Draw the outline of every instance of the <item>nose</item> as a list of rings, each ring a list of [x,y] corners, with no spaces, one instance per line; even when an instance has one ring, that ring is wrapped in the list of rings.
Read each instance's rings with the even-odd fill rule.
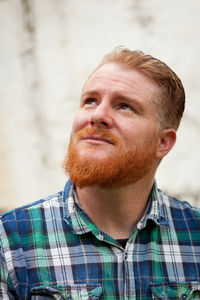
[[[113,121],[110,109],[109,107],[102,103],[101,103],[93,110],[90,119],[90,123],[93,127],[94,126],[101,128],[108,128],[108,129],[112,127]]]

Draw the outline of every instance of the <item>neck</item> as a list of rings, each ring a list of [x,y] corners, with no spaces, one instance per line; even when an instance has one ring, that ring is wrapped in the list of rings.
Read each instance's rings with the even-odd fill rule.
[[[135,183],[134,184],[118,188],[110,189],[107,188],[105,189],[98,186],[88,186],[81,188],[77,188],[77,195],[80,203],[84,210],[95,224],[103,231],[111,236],[116,239],[128,238],[132,232],[136,225],[143,215],[147,204],[148,199],[153,183],[154,176],[151,178],[143,178]]]

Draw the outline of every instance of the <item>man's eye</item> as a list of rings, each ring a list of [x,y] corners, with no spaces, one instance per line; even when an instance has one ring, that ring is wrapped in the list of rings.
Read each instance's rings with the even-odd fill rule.
[[[96,103],[96,100],[93,98],[88,98],[84,101],[84,105],[92,105]]]
[[[124,110],[128,110],[132,111],[134,109],[130,108],[132,107],[127,104],[124,103],[120,104],[120,107],[119,105],[120,109]]]

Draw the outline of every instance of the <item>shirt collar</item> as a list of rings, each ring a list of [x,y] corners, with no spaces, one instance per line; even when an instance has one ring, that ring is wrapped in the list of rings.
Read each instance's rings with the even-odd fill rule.
[[[93,223],[81,207],[78,201],[75,191],[74,187],[70,181],[66,183],[63,194],[64,210],[64,217],[67,223],[71,228],[74,233],[79,235],[87,233],[92,231],[95,235],[101,233],[97,226]],[[157,187],[156,182],[154,182],[151,192],[149,196],[147,207],[143,216],[137,225],[137,230],[141,230],[146,227],[148,219],[154,221],[158,225],[165,225],[165,226],[169,225],[167,212],[162,193]]]
[[[68,181],[64,189],[63,195],[64,209],[64,219],[65,219],[67,223],[71,228],[74,233],[79,235],[87,233],[91,231],[96,235],[100,234],[100,230],[98,228],[91,220],[82,208],[79,203],[76,195],[75,189],[73,185],[70,181]]]
[[[154,222],[158,225],[165,225],[165,226],[169,225],[168,218],[168,216],[165,203],[164,204],[163,194],[157,187],[156,181],[154,181],[148,200],[147,207],[143,216],[139,222],[138,221],[137,228],[140,230],[146,227],[147,223],[148,220],[152,220]]]

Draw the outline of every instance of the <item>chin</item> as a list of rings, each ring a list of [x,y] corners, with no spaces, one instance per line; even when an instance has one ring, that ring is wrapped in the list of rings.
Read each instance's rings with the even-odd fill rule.
[[[92,159],[92,158],[100,160],[103,159],[107,158],[112,155],[109,150],[101,149],[97,146],[91,146],[93,147],[88,146],[90,147],[85,147],[77,151],[77,152],[82,159]]]

